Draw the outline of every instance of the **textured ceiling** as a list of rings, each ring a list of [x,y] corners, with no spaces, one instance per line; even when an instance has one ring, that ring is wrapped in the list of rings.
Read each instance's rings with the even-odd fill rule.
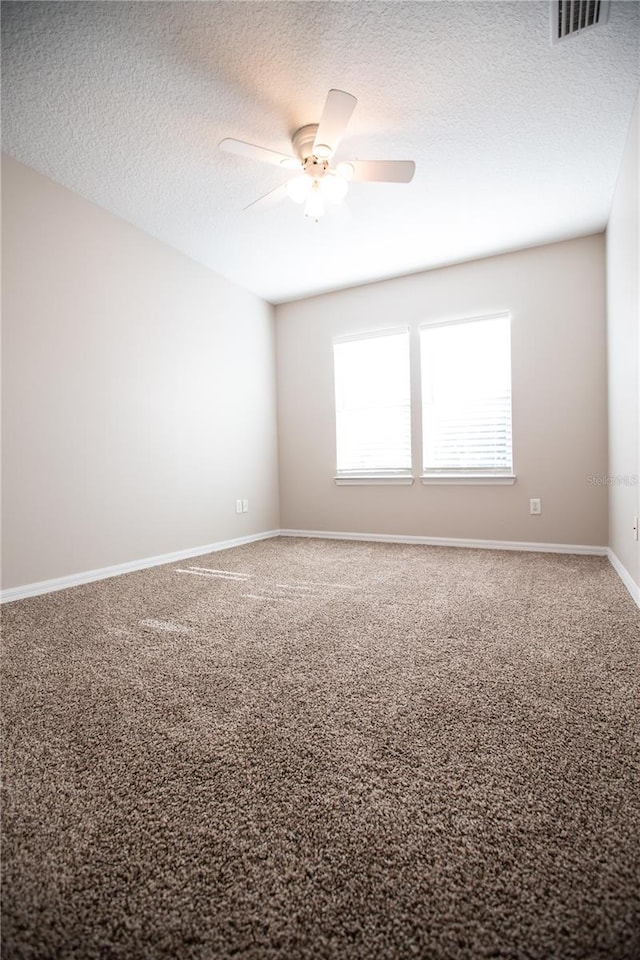
[[[608,25],[550,45],[550,2],[317,2],[313,0],[232,2],[145,2],[3,3],[3,146],[13,156],[273,302],[598,230],[606,225],[639,80],[640,8],[636,2],[612,2]],[[417,172],[411,185],[351,184],[348,200],[352,218],[308,221],[289,199],[270,209],[243,212],[244,206],[287,179],[287,171],[220,152],[216,145],[231,136],[289,153],[291,132],[317,120],[330,87],[345,89],[359,100],[336,159],[415,159]]]

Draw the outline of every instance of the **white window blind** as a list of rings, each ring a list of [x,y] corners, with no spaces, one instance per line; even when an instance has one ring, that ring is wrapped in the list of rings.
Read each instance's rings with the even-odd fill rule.
[[[420,330],[421,362],[423,451],[423,471],[425,475],[478,473],[509,475],[512,470],[510,316],[497,316],[479,319],[425,326]]]
[[[337,473],[362,476],[404,474],[411,470],[411,417],[410,392],[409,332],[403,329],[334,342],[337,461]]]

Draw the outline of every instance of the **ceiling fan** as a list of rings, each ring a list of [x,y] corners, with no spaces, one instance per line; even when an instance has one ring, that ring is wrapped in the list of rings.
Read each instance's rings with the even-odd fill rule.
[[[223,139],[219,145],[222,150],[258,161],[276,165],[298,173],[286,182],[250,204],[245,209],[266,207],[287,197],[304,206],[305,215],[316,220],[324,214],[326,203],[340,203],[346,195],[350,181],[407,183],[412,180],[415,170],[415,162],[394,160],[378,161],[348,160],[332,165],[335,154],[357,102],[356,97],[337,89],[331,89],[327,96],[319,123],[306,125],[297,130],[292,137],[293,154],[285,154],[236,139]]]

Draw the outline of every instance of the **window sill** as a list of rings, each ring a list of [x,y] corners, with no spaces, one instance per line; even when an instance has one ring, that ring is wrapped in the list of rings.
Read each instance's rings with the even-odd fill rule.
[[[375,475],[376,474],[368,475],[347,474],[334,476],[334,481],[336,485],[410,485],[414,483],[414,476],[410,474],[384,475],[385,474]]]
[[[431,474],[421,475],[420,480],[423,485],[448,485],[452,484],[483,485],[513,485],[516,480],[516,475],[486,474],[444,474]]]

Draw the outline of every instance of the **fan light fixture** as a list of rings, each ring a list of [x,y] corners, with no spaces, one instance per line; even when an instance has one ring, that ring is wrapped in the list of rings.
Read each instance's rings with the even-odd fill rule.
[[[285,185],[286,191],[291,200],[296,203],[300,204],[305,201],[314,181],[307,174],[303,174],[288,181]]]
[[[328,175],[319,181],[319,189],[323,197],[331,203],[340,203],[346,196],[348,189],[348,184],[346,180],[336,172]]]
[[[348,161],[344,161],[337,164],[336,169],[337,174],[338,174],[346,180],[349,181],[353,178],[355,171],[354,165]]]
[[[386,160],[378,161],[356,160],[339,162],[334,168],[331,164],[357,102],[356,98],[341,90],[331,89],[327,96],[319,123],[303,126],[294,133],[292,139],[293,155],[288,155],[243,141],[228,138],[221,141],[220,148],[226,152],[297,171],[298,175],[251,203],[245,209],[264,208],[288,196],[295,203],[304,205],[304,215],[316,220],[325,214],[325,204],[338,204],[344,200],[350,181],[393,183],[409,183],[413,178],[416,166],[413,161]]]
[[[325,208],[319,189],[320,185],[317,180],[312,182],[308,195],[304,210],[305,216],[315,219],[317,219],[325,214]]]
[[[288,181],[285,185],[286,192],[292,201],[298,204],[306,203],[304,214],[314,219],[325,214],[325,203],[339,204],[345,197],[348,190],[348,182],[336,172],[327,172],[323,171],[321,175],[314,177],[307,173],[303,174]]]

